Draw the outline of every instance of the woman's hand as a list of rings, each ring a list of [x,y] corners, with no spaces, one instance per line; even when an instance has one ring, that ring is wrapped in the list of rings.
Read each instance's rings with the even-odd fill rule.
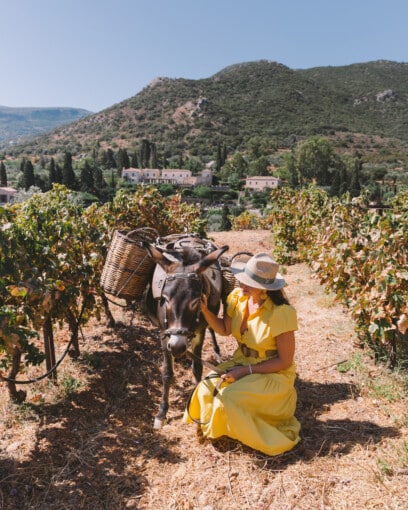
[[[202,294],[201,299],[201,311],[203,311],[204,312],[208,310],[208,297],[204,294]]]
[[[224,374],[221,375],[221,379],[222,379],[226,382],[232,383],[240,379],[245,376],[250,375],[251,373],[249,366],[237,366],[230,369]]]

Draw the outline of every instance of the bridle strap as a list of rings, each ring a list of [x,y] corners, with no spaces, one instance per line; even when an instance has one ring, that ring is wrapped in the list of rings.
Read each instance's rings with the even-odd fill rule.
[[[203,282],[203,278],[193,271],[188,273],[176,273],[166,276],[161,290],[161,294],[162,294],[167,282],[172,281],[176,279],[185,279],[197,281],[200,285],[199,286],[199,291],[201,296],[204,284]],[[194,337],[194,331],[191,331],[187,328],[166,328],[163,333],[164,336],[177,335],[184,335],[190,338]],[[196,318],[195,323],[199,322],[200,313],[200,309],[198,309]],[[164,320],[167,326],[167,317],[165,313]]]

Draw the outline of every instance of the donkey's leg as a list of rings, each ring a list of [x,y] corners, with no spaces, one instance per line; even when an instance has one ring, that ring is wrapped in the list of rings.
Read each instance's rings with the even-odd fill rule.
[[[154,429],[160,429],[163,423],[166,419],[167,412],[169,407],[169,395],[170,387],[173,381],[174,377],[173,359],[171,354],[167,347],[167,338],[162,341],[163,358],[162,373],[162,398],[158,414],[155,416],[154,423]]]
[[[203,368],[201,360],[202,350],[205,334],[205,330],[206,330],[205,326],[197,329],[196,333],[192,340],[192,351],[194,355],[192,361],[192,369],[195,380],[198,382],[201,380],[202,376]]]
[[[212,339],[212,344],[216,361],[218,362],[216,363],[220,363],[221,359],[220,348],[217,341],[216,335],[213,329],[209,327],[209,331]]]

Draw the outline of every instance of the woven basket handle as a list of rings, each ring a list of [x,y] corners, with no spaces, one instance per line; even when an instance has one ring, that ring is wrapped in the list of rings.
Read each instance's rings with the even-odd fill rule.
[[[250,257],[252,257],[254,254],[250,252],[245,251],[241,251],[236,253],[230,257],[230,265],[236,257],[242,255],[246,255]]]
[[[125,236],[132,240],[139,241],[153,241],[159,234],[157,230],[153,228],[149,227],[143,227],[131,231]]]

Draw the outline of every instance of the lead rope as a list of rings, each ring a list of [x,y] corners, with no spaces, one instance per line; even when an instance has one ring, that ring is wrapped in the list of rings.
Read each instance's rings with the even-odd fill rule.
[[[197,383],[193,389],[190,393],[186,406],[186,410],[189,417],[194,423],[201,425],[205,425],[210,422],[203,422],[193,417],[190,412],[190,406],[193,395],[198,385],[203,381],[215,378],[220,378],[220,380],[217,384],[214,389],[213,396],[214,397],[218,394],[219,388],[222,381],[221,376],[224,372],[224,371],[218,368],[211,363],[202,359],[191,351],[187,350],[186,354],[202,363],[202,365],[216,373],[209,374],[201,381]]]

